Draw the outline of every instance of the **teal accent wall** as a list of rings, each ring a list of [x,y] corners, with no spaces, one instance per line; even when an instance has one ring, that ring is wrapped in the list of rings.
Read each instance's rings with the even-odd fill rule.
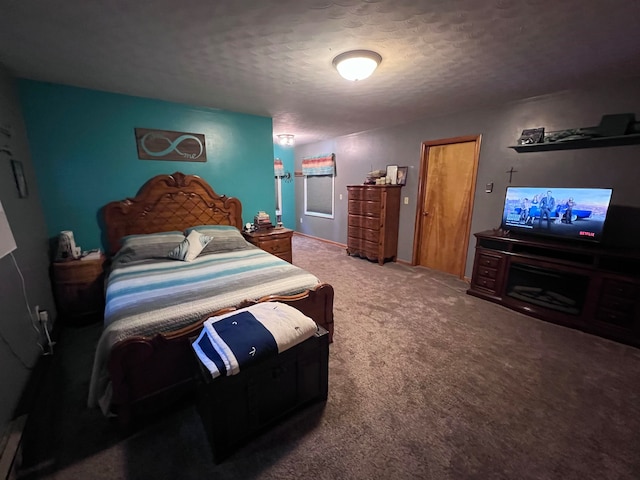
[[[142,185],[154,175],[180,172],[202,176],[217,193],[239,198],[243,205],[244,222],[252,221],[256,211],[264,210],[275,216],[274,199],[272,122],[270,118],[78,88],[23,79],[19,81],[19,90],[31,153],[49,237],[56,237],[61,230],[74,230],[76,243],[84,249],[103,247],[98,221],[100,208],[108,202],[134,196]],[[138,160],[134,131],[135,127],[205,134],[207,162]]]
[[[291,177],[290,181],[282,180],[282,220],[285,227],[295,230],[296,226],[295,186],[294,177],[294,168],[295,162],[294,147],[284,147],[275,142],[274,147],[274,158],[280,158],[283,163],[285,171],[290,173]]]

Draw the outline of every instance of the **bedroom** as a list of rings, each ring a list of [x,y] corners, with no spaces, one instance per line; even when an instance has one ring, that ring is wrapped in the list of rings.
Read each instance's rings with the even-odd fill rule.
[[[29,132],[16,132],[15,157],[23,159],[32,195],[22,200],[14,199],[15,188],[10,170],[2,178],[3,207],[18,221],[11,224],[18,241],[18,257],[29,283],[30,299],[52,310],[53,301],[47,277],[48,257],[41,243],[61,230],[73,228],[79,244],[88,249],[100,246],[95,210],[108,201],[129,196],[152,174],[173,172],[185,166],[141,161],[130,154],[134,127],[156,126],[174,130],[198,131],[205,121],[223,125],[225,133],[231,133],[232,145],[227,134],[223,143],[233,152],[220,151],[215,175],[208,179],[216,188],[218,179],[230,187],[219,193],[236,196],[253,187],[256,194],[243,199],[247,214],[264,208],[263,199],[271,199],[270,183],[254,182],[254,177],[271,177],[270,162],[234,163],[240,158],[272,159],[274,151],[270,118],[218,111],[53,84],[19,80],[3,70],[3,111],[11,112],[11,117],[1,121],[19,125],[23,117]],[[604,113],[640,112],[637,72],[630,70],[637,78],[605,80],[595,75],[587,84],[588,71],[566,75],[580,85],[562,92],[500,104],[495,103],[450,114],[346,136],[337,135],[275,153],[285,158],[291,171],[298,170],[301,158],[329,151],[336,153],[338,172],[336,193],[346,195],[345,184],[361,183],[367,171],[391,163],[410,166],[405,196],[416,199],[420,141],[476,133],[483,135],[477,186],[494,182],[494,194],[487,194],[478,186],[474,210],[472,232],[492,228],[499,220],[500,196],[508,182],[507,170],[514,166],[514,183],[547,183],[551,174],[557,183],[606,183],[613,186],[621,204],[640,207],[634,179],[640,177],[637,146],[549,153],[544,157],[519,155],[506,149],[524,128],[543,125],[551,130],[597,124]],[[325,221],[302,216],[299,212],[285,219],[286,225],[308,234],[344,244],[346,236],[344,222],[337,218],[332,227]],[[25,372],[3,345],[3,365],[16,365],[2,371],[2,381],[15,393],[3,401],[3,419],[8,417],[26,380]],[[415,202],[400,208],[399,259],[411,261]],[[15,319],[24,318],[24,302],[18,285],[3,286],[2,309]],[[19,347],[29,358],[37,354],[31,342],[24,342],[23,319],[9,325],[7,335],[16,336]],[[301,205],[299,184],[285,184],[297,197],[290,200],[289,212]],[[16,278],[10,259],[2,259],[2,278]],[[193,173],[207,172],[213,163],[189,165]],[[344,215],[344,204],[336,200],[336,213]],[[466,267],[469,276],[472,251],[471,243]],[[127,105],[127,117],[122,118],[123,105]]]

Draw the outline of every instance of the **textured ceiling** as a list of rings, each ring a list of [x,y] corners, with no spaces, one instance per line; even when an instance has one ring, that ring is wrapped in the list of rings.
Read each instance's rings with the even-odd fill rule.
[[[0,5],[0,60],[14,76],[273,117],[274,133],[295,133],[297,142],[305,143],[442,114],[480,107],[624,77],[640,75],[640,0],[423,0],[244,0],[118,1],[62,0],[37,1],[1,0]],[[383,62],[371,78],[354,84],[341,78],[332,66],[334,56],[350,49],[370,49],[382,54]]]

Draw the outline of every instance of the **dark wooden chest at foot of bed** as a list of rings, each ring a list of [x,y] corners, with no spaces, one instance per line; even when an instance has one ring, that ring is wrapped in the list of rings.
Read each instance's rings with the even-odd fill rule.
[[[329,340],[327,331],[319,327],[319,332],[312,337],[272,358],[248,368],[237,375],[212,379],[204,367],[197,386],[197,403],[199,412],[211,446],[214,462],[219,463],[248,441],[283,417],[313,402],[326,400],[328,391],[328,364]]]

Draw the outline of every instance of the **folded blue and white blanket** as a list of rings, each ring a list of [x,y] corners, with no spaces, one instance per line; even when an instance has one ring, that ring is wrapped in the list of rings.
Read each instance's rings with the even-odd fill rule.
[[[202,332],[192,345],[196,354],[209,371],[213,378],[238,374],[242,369],[282,352],[313,336],[317,329],[315,322],[291,306],[277,302],[264,302],[223,315],[209,318],[204,324]]]

